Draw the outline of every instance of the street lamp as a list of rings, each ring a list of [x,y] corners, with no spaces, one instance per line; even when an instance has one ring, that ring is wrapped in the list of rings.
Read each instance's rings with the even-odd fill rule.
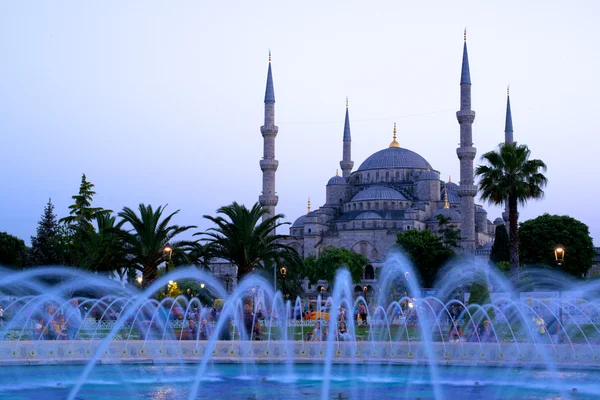
[[[563,262],[564,262],[565,250],[563,246],[559,244],[554,250],[555,258],[557,265],[562,266]]]
[[[231,280],[231,276],[229,274],[225,274],[225,277],[224,275],[223,279],[226,284],[226,290],[228,294],[229,292],[229,284]]]
[[[286,293],[285,292],[285,281],[287,274],[287,270],[285,266],[283,266],[280,268],[280,272],[282,279],[282,294]]]
[[[204,289],[205,287],[205,283],[201,283],[200,286],[201,289]]]
[[[143,283],[143,278],[142,276],[138,276],[136,280],[137,280],[138,283],[141,287],[142,281]]]
[[[363,288],[364,297],[365,301],[366,304],[367,302],[367,295],[368,287],[365,285]]]
[[[168,244],[166,244],[163,249],[163,254],[164,254],[169,257],[166,259],[165,264],[165,275],[167,275],[169,271],[169,264],[171,260],[172,256],[173,248]],[[168,285],[165,291],[165,296],[168,295]]]
[[[566,251],[564,247],[563,246],[559,244],[555,249],[554,251],[555,257],[556,262],[558,266],[562,266],[564,262],[564,259]],[[559,288],[559,320],[558,329],[560,333],[560,330],[563,322],[562,305],[562,291],[560,287]]]

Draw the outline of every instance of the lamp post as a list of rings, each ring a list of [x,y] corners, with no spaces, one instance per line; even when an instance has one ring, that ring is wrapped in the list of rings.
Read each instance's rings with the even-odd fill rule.
[[[285,266],[282,266],[280,269],[280,273],[282,280],[282,295],[286,296],[285,295],[285,282],[287,274],[287,270]]]
[[[558,266],[562,267],[562,266],[564,262],[565,253],[566,253],[565,249],[562,245],[558,244],[554,250],[555,260]],[[557,329],[560,331],[563,322],[562,303],[562,291],[560,287],[559,288],[559,324]]]
[[[228,294],[229,292],[229,284],[231,280],[231,276],[229,274],[225,274],[225,277],[224,275],[223,279],[226,284],[226,290]]]
[[[171,260],[172,256],[173,249],[168,243],[164,246],[163,251],[163,252],[167,257],[167,259],[165,263],[165,275],[167,275],[169,271],[169,264]],[[165,295],[168,295],[168,285],[165,291]]]

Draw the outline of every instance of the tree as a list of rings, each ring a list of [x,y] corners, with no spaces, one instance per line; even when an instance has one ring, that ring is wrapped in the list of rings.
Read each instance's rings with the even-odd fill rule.
[[[349,270],[353,283],[358,283],[362,280],[364,268],[370,261],[364,256],[344,248],[338,248],[330,247],[325,250],[318,258],[312,255],[308,257],[304,260],[305,270],[306,276],[311,284],[315,284],[319,280],[325,280],[331,285],[339,268],[345,267]]]
[[[0,232],[0,266],[6,266],[16,268],[23,268],[27,266],[28,258],[28,249],[23,240],[22,240],[17,237],[4,232]]]
[[[525,264],[544,264],[558,267],[556,263],[554,251],[557,245],[562,245],[565,249],[564,263],[559,267],[571,275],[580,278],[585,275],[594,262],[594,258],[597,254],[587,225],[569,216],[550,215],[546,213],[541,216],[521,223],[519,229],[521,262]]]
[[[427,230],[418,230],[415,229],[404,232],[397,233],[397,244],[401,246],[407,254],[419,272],[422,286],[425,287],[432,287],[439,269],[456,253],[450,248],[445,247],[442,238]]]
[[[89,250],[90,252],[90,244],[84,241],[94,239],[95,234],[93,222],[105,215],[110,215],[112,211],[97,207],[92,207],[93,196],[96,194],[93,190],[94,186],[91,182],[87,181],[86,175],[82,175],[79,193],[71,197],[75,203],[69,206],[70,211],[69,216],[61,218],[58,222],[65,225],[65,235],[70,236],[68,252],[70,253],[72,264],[82,267],[89,267],[90,261]],[[93,249],[95,253],[98,253],[97,249]]]
[[[237,277],[238,281],[256,268],[266,268],[269,263],[285,264],[290,269],[301,268],[302,262],[296,250],[283,242],[289,236],[272,233],[278,228],[288,223],[277,222],[285,216],[278,214],[259,222],[268,211],[256,202],[250,210],[234,201],[232,204],[218,209],[216,213],[224,215],[215,217],[204,215],[204,217],[214,223],[216,227],[210,228],[205,232],[195,234],[209,236],[203,240],[207,243],[207,251],[214,257],[219,257],[227,260],[237,266]]]
[[[441,236],[443,245],[447,248],[459,248],[461,236],[460,235],[460,230],[450,224],[452,219],[441,214],[438,214],[436,217],[438,221],[438,232]]]
[[[58,225],[54,211],[54,207],[50,198],[44,209],[44,212],[38,224],[36,236],[31,237],[32,248],[31,249],[32,265],[40,266],[43,265],[58,265],[63,263],[64,257],[63,241],[59,232]]]
[[[499,224],[501,225],[496,226],[494,243],[493,243],[490,255],[490,260],[496,264],[503,262],[509,262],[510,258],[510,251],[509,238],[508,233],[504,224]]]
[[[482,160],[488,165],[479,165],[476,169],[475,173],[480,179],[479,187],[481,192],[481,199],[495,205],[499,205],[508,202],[509,222],[510,254],[511,273],[518,276],[519,268],[518,204],[524,205],[529,199],[541,199],[544,194],[543,188],[547,183],[547,179],[540,171],[546,172],[547,167],[543,161],[536,159],[530,159],[531,152],[527,146],[514,143],[500,144],[498,151],[491,151],[483,155]]]
[[[160,206],[155,210],[149,205],[139,204],[139,217],[131,208],[125,207],[118,215],[122,220],[120,224],[130,224],[133,230],[129,231],[120,230],[120,234],[126,249],[129,261],[135,265],[136,269],[142,271],[143,287],[149,286],[157,277],[159,265],[170,259],[163,250],[168,243],[172,249],[171,256],[175,262],[181,260],[183,264],[187,258],[186,251],[189,251],[193,244],[188,241],[175,241],[176,236],[196,226],[187,226],[169,225],[171,220],[179,211],[178,210],[163,218],[164,207]]]
[[[69,216],[60,219],[59,222],[69,225],[83,225],[93,229],[92,221],[96,219],[99,214],[109,214],[113,211],[95,207],[97,208],[92,207],[93,196],[97,193],[93,191],[94,186],[91,182],[87,181],[86,175],[82,173],[82,177],[79,192],[77,195],[71,196],[75,203],[69,206],[70,211]]]
[[[98,230],[80,227],[78,232],[81,243],[82,254],[86,256],[81,258],[79,266],[83,268],[103,274],[109,274],[115,271],[124,274],[135,267],[129,259],[129,255],[123,238],[122,227],[125,222],[123,219],[117,223],[115,217],[105,213],[96,213],[95,219]]]

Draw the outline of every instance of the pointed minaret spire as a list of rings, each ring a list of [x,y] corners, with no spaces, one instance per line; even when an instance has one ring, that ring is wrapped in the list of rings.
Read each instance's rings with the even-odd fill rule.
[[[278,127],[274,124],[275,110],[275,100],[271,64],[271,53],[269,50],[269,61],[264,105],[264,124],[261,128],[261,132],[264,140],[264,151],[262,160],[260,160],[260,167],[263,174],[262,193],[259,197],[259,201],[262,207],[266,208],[268,212],[263,215],[263,221],[275,215],[275,207],[278,203],[278,197],[275,190],[275,174],[278,167],[278,162],[275,158],[275,138],[278,132]],[[275,230],[271,233],[275,234]]]
[[[460,88],[460,110],[456,113],[458,122],[460,126],[460,146],[457,150],[457,155],[460,162],[460,178],[458,192],[461,202],[460,210],[461,218],[461,246],[464,251],[469,252],[473,252],[476,246],[475,219],[475,215],[474,198],[477,193],[477,187],[474,182],[473,169],[474,159],[476,155],[476,149],[473,145],[472,125],[475,118],[475,113],[471,108],[471,82],[466,40],[466,30],[465,28]]]
[[[340,164],[342,171],[342,175],[346,180],[350,176],[354,163],[351,159],[351,136],[349,116],[348,102],[348,98],[346,95],[346,108],[344,128],[343,137],[343,158]]]
[[[275,99],[274,92],[273,82],[271,66],[271,52],[269,49],[269,61],[267,79],[265,97],[264,102],[267,103],[275,103]]]
[[[471,84],[470,73],[469,63],[468,56],[466,38],[466,29],[465,27],[464,34],[464,39],[463,54],[461,74],[461,84]]]
[[[311,204],[310,197],[308,197],[307,210],[307,214],[310,213],[311,209]]]
[[[505,132],[505,143],[513,143],[513,130],[512,119],[510,102],[510,98],[509,87],[507,87],[507,105],[506,109]]]

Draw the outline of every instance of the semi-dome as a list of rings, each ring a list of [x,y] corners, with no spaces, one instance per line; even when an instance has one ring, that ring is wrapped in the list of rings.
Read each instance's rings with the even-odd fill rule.
[[[401,193],[393,189],[388,187],[378,186],[373,186],[368,188],[357,193],[350,201],[380,200],[407,200]]]
[[[376,169],[402,168],[403,169],[427,169],[429,163],[420,155],[410,150],[399,147],[390,147],[373,154],[362,163],[357,171]]]
[[[460,222],[461,218],[459,213],[451,208],[442,208],[437,211],[434,215],[434,220],[438,215],[442,215],[447,218],[450,218],[451,222]]]
[[[486,213],[487,215],[487,211],[483,208],[478,208],[476,211],[476,213]]]
[[[450,190],[453,191],[457,191],[458,189],[458,185],[455,183],[451,181],[449,181],[445,183],[445,187]]]
[[[359,220],[370,219],[382,219],[382,218],[378,213],[370,211],[366,211],[368,212],[363,212],[358,215],[355,219]]]
[[[327,186],[328,185],[345,185],[346,183],[346,179],[341,176],[337,175],[328,180]]]
[[[429,170],[423,172],[419,175],[418,180],[439,180],[439,176],[436,172]]]

